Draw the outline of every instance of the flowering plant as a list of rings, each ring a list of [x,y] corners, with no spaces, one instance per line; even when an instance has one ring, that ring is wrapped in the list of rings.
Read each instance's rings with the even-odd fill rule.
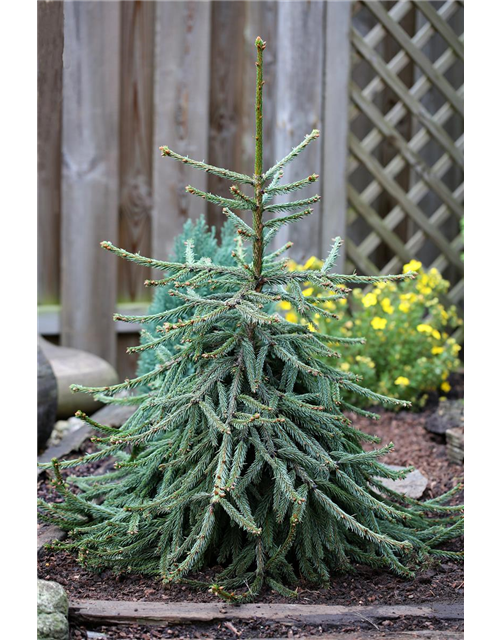
[[[342,323],[341,334],[348,338],[366,338],[366,344],[355,344],[343,347],[341,369],[362,375],[364,384],[382,394],[410,401],[416,406],[423,406],[428,398],[428,393],[433,391],[445,396],[451,389],[448,375],[460,365],[458,357],[461,347],[450,334],[463,322],[457,315],[455,306],[445,307],[439,297],[447,292],[449,284],[435,268],[425,271],[420,261],[412,260],[402,268],[404,272],[413,271],[419,273],[417,278],[397,285],[391,282],[379,282],[368,290],[354,289],[349,304],[347,299],[320,301],[329,294],[316,287],[308,286],[302,292],[306,297],[315,298],[314,304],[323,307],[336,314]],[[318,313],[309,325],[311,330],[333,335],[338,332],[338,323]],[[323,263],[313,256],[303,265],[297,265],[290,260],[289,267],[297,270],[320,269]],[[301,322],[286,300],[278,305],[288,321]]]

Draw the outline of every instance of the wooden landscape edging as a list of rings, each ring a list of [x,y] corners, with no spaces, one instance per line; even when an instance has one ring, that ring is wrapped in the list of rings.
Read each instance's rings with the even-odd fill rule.
[[[324,624],[338,626],[366,621],[400,619],[405,617],[446,620],[464,620],[463,602],[428,603],[411,605],[347,606],[288,604],[259,604],[227,605],[223,603],[198,603],[194,602],[176,603],[86,600],[71,600],[69,606],[69,618],[80,623],[101,625],[110,624],[176,624],[209,623],[232,620],[262,620],[274,622],[299,622],[303,624]]]

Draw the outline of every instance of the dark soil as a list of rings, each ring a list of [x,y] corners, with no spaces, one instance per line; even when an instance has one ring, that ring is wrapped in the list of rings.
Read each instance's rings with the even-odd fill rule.
[[[408,580],[365,567],[359,567],[356,575],[341,575],[334,577],[328,588],[319,588],[303,583],[298,587],[298,596],[293,602],[308,604],[361,605],[378,604],[413,604],[431,601],[463,599],[464,587],[463,567],[461,563],[445,562],[432,564],[419,572],[414,580]],[[108,570],[98,574],[81,567],[69,552],[55,552],[44,549],[39,555],[39,577],[48,580],[55,580],[65,587],[71,599],[90,599],[176,602],[184,601],[211,602],[214,597],[205,590],[198,590],[179,584],[166,587],[156,578],[134,575],[116,575]],[[429,478],[429,484],[422,499],[437,496],[463,479],[463,467],[449,462],[447,458],[444,437],[430,434],[423,428],[430,409],[420,413],[393,413],[381,410],[379,422],[356,417],[356,425],[362,430],[378,435],[384,444],[392,441],[396,448],[384,458],[384,462],[402,465],[413,465]],[[146,627],[138,625],[102,629],[108,638],[133,638],[139,640],[146,638],[229,638],[300,637],[330,633],[334,629],[276,624],[267,625],[259,621],[251,622],[234,622],[240,636],[225,624],[175,627]],[[406,619],[377,623],[381,631],[394,631],[420,629],[457,631],[463,629],[463,624],[432,621]],[[106,461],[72,469],[63,475],[84,475],[113,465]],[[47,500],[58,499],[45,474],[39,480],[39,496]],[[258,601],[279,603],[291,601],[266,588]],[[215,582],[218,568],[214,568],[192,577],[207,582]],[[342,629],[342,632],[373,629],[373,623],[360,621],[360,625]],[[86,638],[85,632],[74,627],[71,638]],[[454,541],[447,547],[459,551],[462,547],[462,541]],[[458,494],[453,501],[458,504],[464,498]],[[89,442],[85,447],[89,452],[93,446]]]
[[[402,620],[384,620],[376,623],[364,622],[339,628],[328,625],[302,625],[298,622],[288,623],[267,623],[259,620],[224,622],[215,624],[171,626],[122,625],[113,627],[96,627],[93,631],[100,633],[108,640],[144,640],[169,638],[190,639],[194,638],[227,639],[288,638],[309,638],[326,634],[339,633],[346,634],[346,640],[367,640],[366,632],[377,630],[377,634],[368,636],[375,639],[390,638],[395,631],[444,631],[451,632],[463,631],[463,624],[436,620],[423,620],[419,618],[406,618]],[[86,640],[88,636],[84,628],[72,626],[70,640]],[[435,635],[433,640],[439,640]]]

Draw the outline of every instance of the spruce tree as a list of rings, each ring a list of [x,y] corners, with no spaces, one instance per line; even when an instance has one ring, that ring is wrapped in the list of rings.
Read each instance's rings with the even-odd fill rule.
[[[235,244],[232,265],[219,265],[196,253],[188,240],[183,261],[170,262],[146,258],[103,242],[102,247],[136,264],[161,270],[166,277],[146,283],[164,289],[179,300],[178,306],[141,317],[120,317],[127,322],[159,323],[156,336],[128,351],[158,350],[173,340],[178,344],[171,357],[143,375],[108,388],[73,388],[93,394],[107,402],[137,404],[137,410],[119,430],[103,426],[81,413],[80,417],[98,431],[98,451],[74,460],[52,462],[54,482],[64,501],[41,505],[42,517],[70,533],[69,541],[57,546],[78,551],[78,558],[85,566],[159,575],[167,582],[186,580],[192,571],[219,563],[225,567],[210,590],[228,600],[250,600],[266,585],[287,596],[300,578],[325,585],[335,572],[353,570],[356,563],[389,570],[401,576],[412,576],[414,568],[433,555],[449,558],[458,554],[435,548],[462,533],[462,507],[444,505],[458,487],[439,497],[421,502],[405,498],[382,485],[381,478],[401,478],[407,471],[393,471],[378,461],[393,445],[363,450],[363,443],[378,443],[378,438],[358,430],[344,412],[377,417],[344,401],[347,392],[382,403],[408,404],[376,394],[363,386],[355,375],[325,363],[325,356],[340,357],[328,345],[333,339],[302,324],[292,324],[273,311],[276,301],[288,301],[298,314],[314,326],[314,314],[332,315],[301,294],[304,282],[330,290],[332,301],[346,297],[352,285],[407,278],[414,274],[378,277],[336,274],[332,270],[342,242],[337,237],[321,270],[289,271],[282,255],[291,245],[272,251],[270,245],[278,230],[309,215],[318,196],[273,205],[274,196],[295,192],[319,178],[314,174],[292,184],[282,184],[283,169],[320,135],[315,129],[285,157],[265,172],[262,165],[263,40],[257,38],[255,170],[252,176],[198,162],[162,146],[163,155],[230,181],[232,198],[214,195],[187,186],[188,192],[219,205],[235,225],[240,239],[251,246],[247,258],[241,241]],[[115,470],[100,475],[64,480],[60,470],[110,456],[116,459]],[[338,337],[335,342],[347,348],[355,340]],[[248,223],[234,211],[248,212],[253,222]]]
[[[234,238],[236,233],[233,222],[228,219],[222,227],[220,235],[220,243],[217,239],[215,227],[209,228],[203,215],[195,221],[187,220],[183,227],[182,232],[175,238],[171,261],[182,262],[185,256],[186,242],[190,242],[194,253],[210,259],[217,265],[230,265],[234,264],[231,254],[234,249]],[[163,324],[161,312],[174,309],[179,304],[179,300],[173,296],[169,296],[169,287],[156,287],[151,305],[148,310],[147,315],[156,316],[160,313],[160,319],[146,324],[141,334],[141,344],[152,340],[158,327]],[[173,339],[166,343],[160,348],[144,350],[139,354],[137,370],[137,375],[141,376],[170,359],[178,344],[178,340]],[[151,381],[145,388],[154,387],[161,383],[161,378]],[[186,318],[195,313],[195,308],[184,312],[183,317]],[[197,294],[202,296],[208,294],[210,290],[200,288]]]

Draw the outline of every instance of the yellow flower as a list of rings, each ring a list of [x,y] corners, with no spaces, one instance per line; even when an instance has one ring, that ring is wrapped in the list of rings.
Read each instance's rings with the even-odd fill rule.
[[[417,326],[417,331],[421,333],[432,333],[433,329],[432,326],[431,326],[427,324],[420,324],[418,325]]]
[[[441,335],[440,332],[434,329],[432,332],[432,336],[436,339],[438,340],[441,339]]]
[[[458,355],[458,354],[461,350],[461,346],[458,344],[453,344],[452,347],[452,354],[454,355]]]
[[[318,258],[314,256],[311,256],[306,262],[304,265],[304,270],[308,270],[318,266],[322,265],[322,262],[318,260]]]
[[[284,310],[290,310],[292,307],[291,303],[287,301],[281,301],[283,302],[279,303],[279,307]]]
[[[398,309],[399,307],[399,310],[405,313],[408,313],[410,309],[410,305],[408,302],[404,301],[405,302],[400,303]]]
[[[441,317],[442,322],[445,323],[449,319],[449,315],[447,311],[441,305],[438,307],[440,311]]]
[[[314,332],[316,332],[317,329],[313,323],[308,323],[307,328],[308,326],[309,331]]]
[[[446,393],[448,393],[451,389],[451,385],[446,381],[445,381],[441,384],[440,388]]]
[[[313,291],[314,293],[314,288],[312,287],[308,287],[310,288],[305,289],[302,291],[303,295],[307,297],[312,295]]]
[[[350,364],[347,362],[342,362],[340,366],[341,370],[346,371],[348,371],[350,368]]]
[[[381,304],[382,307],[384,312],[390,315],[393,314],[394,310],[393,306],[391,304],[390,300],[387,296],[386,298],[382,299]]]
[[[287,268],[291,271],[300,270],[297,265],[297,264],[294,260],[290,259],[288,259],[286,264]]]
[[[295,323],[297,322],[298,318],[297,314],[293,312],[288,312],[285,317],[288,322]]]
[[[342,297],[339,301],[339,304],[343,306],[345,306],[347,303],[347,299],[343,298]]]
[[[433,355],[437,355],[441,354],[444,350],[444,348],[442,347],[438,347],[436,346],[432,348],[431,352]]]
[[[429,285],[432,287],[436,287],[442,282],[442,278],[440,273],[439,272],[436,268],[432,268],[429,272]]]
[[[371,326],[376,330],[382,330],[386,327],[387,321],[388,320],[377,316],[373,318],[371,322]]]
[[[432,291],[432,287],[433,283],[427,274],[423,273],[420,277],[416,286],[417,290],[421,292],[424,295],[429,295]]]
[[[416,294],[412,292],[411,293],[403,294],[400,295],[400,299],[406,301],[407,301],[410,303],[414,303],[417,298]]]
[[[407,386],[410,384],[410,380],[406,377],[402,376],[399,376],[394,382],[395,385],[402,386]]]
[[[417,271],[422,267],[422,263],[419,261],[412,259],[411,261],[403,266],[403,273],[407,273],[411,271]]]
[[[371,292],[367,294],[362,298],[362,304],[366,307],[368,307],[373,306],[377,304],[377,296],[372,292]]]

